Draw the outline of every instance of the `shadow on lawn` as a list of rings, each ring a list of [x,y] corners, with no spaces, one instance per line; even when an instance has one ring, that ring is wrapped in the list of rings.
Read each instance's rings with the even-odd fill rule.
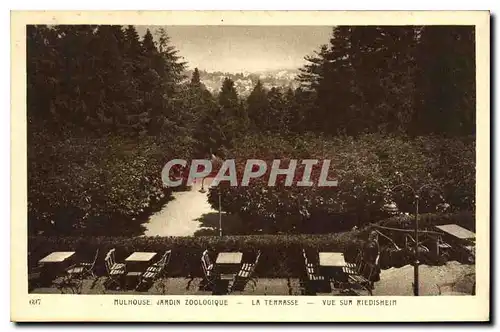
[[[195,220],[200,222],[200,229],[195,232],[193,236],[200,236],[219,235],[219,212],[211,212],[203,215],[199,218]],[[241,219],[237,215],[229,214],[223,212],[221,215],[221,219],[222,229],[224,235],[241,235],[245,234],[244,229],[244,225]]]

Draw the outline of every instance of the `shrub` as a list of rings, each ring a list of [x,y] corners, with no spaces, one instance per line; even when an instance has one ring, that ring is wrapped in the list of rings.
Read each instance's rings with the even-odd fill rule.
[[[331,160],[330,173],[339,180],[338,187],[311,187],[283,186],[284,177],[279,178],[276,187],[267,187],[267,177],[252,179],[248,187],[230,187],[223,181],[218,188],[210,188],[209,202],[217,209],[218,203],[217,190],[221,191],[222,210],[231,213],[238,213],[250,231],[262,229],[270,233],[282,232],[301,233],[347,231],[355,225],[359,226],[388,217],[382,206],[394,200],[401,211],[413,213],[414,209],[414,197],[408,190],[393,188],[401,182],[400,173],[405,183],[417,189],[427,182],[434,185],[423,189],[420,198],[420,213],[436,212],[436,206],[444,200],[451,206],[450,211],[473,210],[475,205],[475,143],[468,139],[429,137],[406,138],[402,137],[387,137],[379,135],[367,135],[356,138],[318,138],[303,136],[289,138],[275,137],[248,137],[235,143],[232,149],[224,152],[226,158],[236,158],[237,171],[241,172],[247,159],[263,159],[269,163],[274,159],[306,159]]]
[[[40,232],[60,234],[115,235],[140,235],[142,230],[140,225],[148,214],[157,209],[169,199],[171,191],[164,188],[161,179],[161,172],[166,159],[177,151],[183,151],[182,155],[176,154],[175,157],[186,157],[189,153],[188,143],[180,141],[174,144],[160,137],[142,137],[139,141],[117,136],[106,136],[98,138],[84,137],[74,137],[63,139],[48,135],[39,135],[28,145],[28,222],[30,234],[36,234]]]

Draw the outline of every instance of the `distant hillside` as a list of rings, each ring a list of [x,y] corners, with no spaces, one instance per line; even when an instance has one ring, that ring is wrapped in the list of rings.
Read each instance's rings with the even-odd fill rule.
[[[240,96],[248,96],[259,79],[267,88],[276,87],[282,87],[286,88],[291,87],[294,89],[298,87],[298,83],[295,79],[300,72],[296,69],[281,69],[279,70],[265,71],[253,73],[246,72],[240,73],[209,72],[202,70],[199,71],[201,80],[210,92],[217,93],[220,89],[223,81],[225,77],[229,77],[235,82],[235,86]],[[193,71],[189,70],[186,74],[189,79]]]

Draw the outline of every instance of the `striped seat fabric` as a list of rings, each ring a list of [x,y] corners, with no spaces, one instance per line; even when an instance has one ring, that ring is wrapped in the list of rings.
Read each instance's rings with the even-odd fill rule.
[[[90,275],[95,277],[94,270],[93,272],[98,257],[99,251],[99,249],[97,249],[92,262],[80,262],[71,266],[67,267],[65,271],[70,278],[77,277],[81,279],[85,277]]]
[[[243,269],[239,271],[238,276],[239,277],[244,278],[248,278],[250,274],[250,271],[248,270],[243,270]]]
[[[83,272],[84,268],[83,266],[76,266],[78,267],[74,267],[67,270],[67,273],[72,274],[78,274]]]
[[[313,281],[324,280],[324,277],[320,275],[318,275],[314,265],[311,263],[307,263],[306,267],[308,278],[308,279]]]
[[[136,286],[136,290],[144,285],[151,285],[155,280],[163,275],[170,260],[171,254],[171,250],[167,250],[164,254],[159,261],[149,266],[146,270],[141,276],[139,283]]]
[[[342,269],[343,273],[348,274],[356,274],[356,272],[355,268],[349,266],[346,266],[342,267]]]
[[[151,272],[156,272],[161,270],[161,266],[156,264],[153,265],[148,267],[146,271]]]
[[[349,279],[357,283],[362,284],[367,283],[370,281],[363,276],[354,274],[355,275],[349,275]]]
[[[125,273],[126,267],[125,269],[125,264],[121,263],[117,263],[115,259],[115,250],[113,247],[107,254],[105,258],[105,265],[108,275],[108,281],[109,285],[113,284],[117,286],[117,287],[121,287],[121,278]]]
[[[261,254],[259,250],[253,263],[244,263],[241,267],[239,271],[231,288],[231,291],[244,291],[245,287],[249,280],[251,280],[255,287],[256,281],[252,278],[256,267],[259,261]]]
[[[112,265],[111,270],[122,270],[122,269],[124,270],[126,265],[123,263],[116,263]]]

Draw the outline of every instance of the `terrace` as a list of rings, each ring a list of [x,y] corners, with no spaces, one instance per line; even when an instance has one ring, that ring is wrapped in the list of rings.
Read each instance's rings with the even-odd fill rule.
[[[89,274],[81,278],[67,278],[64,273],[57,274],[51,282],[41,285],[34,285],[29,292],[40,294],[132,294],[155,295],[255,295],[313,295],[324,296],[369,295],[365,290],[354,286],[349,291],[328,282],[313,291],[308,286],[307,276],[295,277],[278,277],[274,278],[260,277],[256,274],[240,289],[234,289],[230,290],[226,287],[207,287],[207,278],[203,276],[185,276],[171,275],[167,265],[165,273],[146,286],[139,288],[124,282],[109,285],[109,277],[105,275],[93,275]],[[421,295],[469,295],[474,293],[475,273],[475,266],[453,261],[441,266],[420,265],[420,281]],[[413,267],[409,264],[400,268],[392,268],[381,271],[380,281],[375,283],[371,294],[377,296],[412,296]]]

